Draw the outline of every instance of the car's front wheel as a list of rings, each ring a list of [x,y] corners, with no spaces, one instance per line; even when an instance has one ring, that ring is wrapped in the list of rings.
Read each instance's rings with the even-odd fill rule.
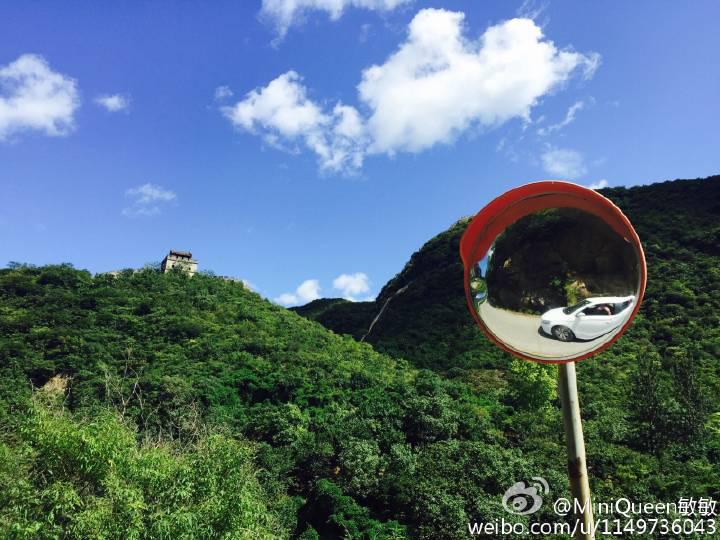
[[[564,326],[559,325],[552,328],[552,333],[555,338],[566,343],[575,339],[574,333],[568,328]]]

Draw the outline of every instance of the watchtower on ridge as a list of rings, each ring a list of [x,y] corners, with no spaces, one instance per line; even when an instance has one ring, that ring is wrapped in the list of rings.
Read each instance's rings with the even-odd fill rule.
[[[179,267],[186,271],[191,276],[197,272],[198,264],[197,260],[192,259],[192,253],[188,251],[182,251],[170,250],[169,254],[164,258],[161,264],[161,269],[163,273],[169,272],[172,268]]]

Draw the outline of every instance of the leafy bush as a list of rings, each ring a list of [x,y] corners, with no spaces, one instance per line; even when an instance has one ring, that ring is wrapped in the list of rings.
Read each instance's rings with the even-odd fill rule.
[[[282,527],[274,507],[280,502],[271,500],[259,484],[253,460],[254,451],[251,444],[219,434],[210,435],[183,448],[166,442],[137,445],[135,432],[118,419],[116,412],[104,411],[90,419],[76,419],[65,410],[36,402],[28,409],[26,419],[20,423],[19,439],[0,444],[0,482],[5,488],[0,494],[0,536],[8,538],[244,538],[280,538],[288,534]]]

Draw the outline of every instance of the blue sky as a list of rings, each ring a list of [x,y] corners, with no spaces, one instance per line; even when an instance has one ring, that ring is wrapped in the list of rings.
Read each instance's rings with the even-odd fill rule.
[[[95,3],[5,2],[0,5],[0,264],[17,261],[39,264],[68,262],[96,273],[160,260],[170,248],[192,250],[204,269],[247,279],[263,295],[289,305],[321,296],[373,297],[423,243],[461,217],[471,215],[504,190],[529,181],[558,177],[587,185],[632,185],[718,174],[720,69],[717,2],[431,2],[404,0],[267,0],[259,1]]]

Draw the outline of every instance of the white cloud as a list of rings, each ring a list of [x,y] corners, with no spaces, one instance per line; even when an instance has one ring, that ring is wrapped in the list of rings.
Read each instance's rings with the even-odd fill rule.
[[[263,0],[260,15],[273,23],[279,36],[284,37],[290,27],[300,23],[303,19],[305,12],[313,10],[326,12],[332,21],[339,19],[347,8],[352,7],[376,11],[391,11],[404,4],[409,3],[413,0]]]
[[[225,85],[223,85],[216,88],[214,93],[214,97],[216,101],[220,101],[233,96],[234,94],[230,87]]]
[[[341,292],[344,298],[352,301],[356,301],[358,295],[360,295],[368,293],[370,289],[368,276],[364,273],[359,272],[354,274],[342,274],[333,280],[333,287]]]
[[[543,12],[545,12],[549,6],[549,2],[539,2],[535,0],[524,0],[520,7],[516,11],[519,17],[537,20]]]
[[[578,111],[582,110],[584,107],[584,103],[581,99],[570,106],[564,118],[561,122],[542,128],[538,129],[537,133],[541,136],[544,136],[560,130],[573,122]]]
[[[127,189],[126,196],[133,199],[131,206],[127,207],[122,210],[122,214],[129,217],[138,216],[151,216],[160,214],[162,205],[178,198],[175,193],[160,186],[151,183],[147,183],[135,188]]]
[[[298,303],[298,299],[296,295],[291,293],[283,293],[274,299],[275,302],[283,306],[287,307],[295,305]]]
[[[317,299],[320,298],[320,288],[319,281],[315,279],[308,279],[298,286],[294,293],[283,293],[274,299],[275,302],[286,307],[300,304],[304,304]]]
[[[257,286],[252,282],[248,280],[244,279],[239,280],[242,282],[245,288],[254,292],[257,292],[258,290]]]
[[[325,116],[317,105],[306,97],[306,89],[301,83],[301,78],[295,71],[289,71],[270,82],[266,87],[249,92],[244,100],[238,102],[235,106],[222,108],[225,114],[237,126],[252,131],[256,128],[263,128],[277,132],[281,135],[290,138],[297,137],[317,128],[326,122]]]
[[[604,188],[608,187],[609,184],[607,179],[601,179],[587,186],[591,189],[595,190]]]
[[[318,280],[306,280],[297,288],[296,292],[298,296],[302,301],[307,302],[318,299],[320,296],[319,292],[320,288]]]
[[[360,272],[352,274],[341,274],[333,280],[333,288],[341,292],[344,298],[351,301],[364,301],[373,300],[372,296],[368,295],[370,289],[368,276],[365,273]],[[287,292],[280,295],[274,299],[276,303],[287,307],[304,304],[320,298],[321,289],[319,280],[315,279],[309,279],[302,282],[294,292]]]
[[[367,23],[361,25],[358,40],[361,43],[366,43],[371,33],[372,25]]]
[[[74,129],[74,114],[80,103],[76,81],[68,76],[51,70],[46,60],[41,56],[30,54],[24,54],[10,64],[0,67],[0,141],[13,134],[25,130],[38,130],[50,136],[59,136],[66,135]]]
[[[147,204],[159,201],[168,201],[176,199],[176,194],[157,185],[146,183],[146,184],[127,190],[128,195],[136,197],[136,202],[143,204]]]
[[[130,98],[119,94],[115,94],[111,95],[103,95],[99,96],[95,99],[95,103],[104,108],[110,112],[117,112],[127,110],[130,105]]]
[[[221,109],[226,117],[238,128],[261,135],[267,144],[281,148],[300,143],[317,155],[321,169],[338,172],[343,171],[351,172],[361,166],[364,154],[362,148],[364,133],[363,121],[356,109],[339,103],[330,111],[323,111],[320,106],[307,97],[307,91],[300,76],[295,71],[289,71],[273,80],[266,87],[250,91],[241,102]]]
[[[546,172],[561,179],[574,179],[585,175],[587,171],[582,154],[574,150],[550,147],[541,157],[543,166]]]
[[[393,154],[400,151],[418,152],[441,143],[449,143],[469,129],[475,127],[492,128],[516,117],[530,123],[530,111],[540,98],[558,88],[579,70],[586,77],[590,77],[599,64],[599,55],[559,49],[543,36],[542,30],[531,19],[514,19],[489,27],[479,39],[474,41],[464,37],[464,13],[435,9],[424,9],[417,14],[409,25],[408,37],[384,63],[364,70],[358,88],[358,96],[367,115],[361,115],[357,108],[339,103],[330,109],[310,99],[300,76],[295,71],[288,71],[265,86],[252,91],[232,107],[223,107],[222,111],[236,127],[259,135],[271,146],[298,151],[298,143],[317,154],[321,169],[333,171],[351,172],[360,168],[366,154]]]
[[[540,98],[563,83],[578,69],[593,70],[597,63],[596,54],[585,55],[568,50],[559,50],[550,40],[545,40],[541,29],[531,19],[514,19],[489,27],[477,42],[464,37],[463,13],[434,9],[426,9],[419,12],[410,24],[408,38],[384,64],[373,66],[365,70],[358,88],[361,99],[372,111],[367,123],[372,142],[369,152],[390,154],[402,150],[416,152],[440,143],[447,143],[473,125],[494,127],[514,118],[529,120],[530,110]]]

